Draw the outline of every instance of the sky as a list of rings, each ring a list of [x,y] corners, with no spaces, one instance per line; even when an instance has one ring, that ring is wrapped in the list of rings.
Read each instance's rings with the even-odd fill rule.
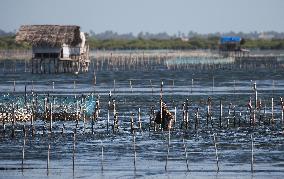
[[[61,24],[80,25],[83,31],[88,32],[91,30],[98,33],[110,30],[120,33],[127,33],[131,32],[136,34],[142,31],[151,33],[166,32],[170,34],[174,34],[180,32],[186,33],[193,31],[200,33],[229,32],[230,31],[241,32],[251,32],[256,31],[260,32],[273,30],[279,32],[284,32],[284,0],[79,0],[0,0],[0,29],[7,31],[14,31],[18,29],[20,25],[27,24]]]

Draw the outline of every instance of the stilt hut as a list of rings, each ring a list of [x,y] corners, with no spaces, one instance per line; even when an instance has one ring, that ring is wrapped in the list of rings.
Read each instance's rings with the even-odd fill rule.
[[[84,32],[80,32],[80,27],[73,25],[22,25],[16,35],[16,42],[24,42],[30,44],[32,47],[31,72],[34,73],[72,73],[87,72],[90,63],[89,56],[89,47],[86,43],[86,37]]]
[[[246,42],[241,37],[235,36],[224,36],[220,38],[219,45],[219,53],[224,56],[237,57],[241,57],[248,56],[249,54],[249,50],[245,49],[244,50],[241,46]]]

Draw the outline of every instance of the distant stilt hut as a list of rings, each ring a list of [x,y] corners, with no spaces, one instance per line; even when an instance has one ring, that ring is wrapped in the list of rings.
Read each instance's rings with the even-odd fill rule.
[[[224,56],[228,57],[244,57],[249,56],[250,51],[246,49],[242,48],[242,46],[245,42],[246,41],[242,38],[237,36],[223,36],[225,37],[221,37],[219,43],[219,53]]]
[[[33,55],[31,61],[31,73],[72,73],[87,72],[90,63],[89,56],[89,47],[86,43],[86,36],[84,32],[80,32],[80,27],[73,25],[22,25],[16,35],[16,42],[22,42],[30,44],[32,47],[32,51]]]

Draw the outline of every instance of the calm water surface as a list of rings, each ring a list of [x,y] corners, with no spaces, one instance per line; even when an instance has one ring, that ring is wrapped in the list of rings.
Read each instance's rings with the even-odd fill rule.
[[[84,104],[90,115],[93,111],[95,99],[100,96],[101,111],[99,117],[95,123],[95,133],[91,134],[91,121],[87,120],[84,132],[83,121],[79,122],[76,138],[75,169],[73,173],[72,166],[73,132],[77,124],[73,121],[55,121],[53,125],[53,133],[49,134],[43,129],[49,125],[40,119],[35,120],[36,134],[32,137],[29,122],[16,122],[16,137],[11,137],[11,124],[6,124],[6,133],[3,133],[3,125],[0,126],[0,178],[158,178],[284,178],[284,131],[281,119],[281,109],[279,97],[284,96],[284,63],[282,59],[271,60],[243,61],[212,59],[203,59],[201,64],[195,59],[174,59],[157,63],[153,61],[138,63],[134,68],[128,69],[124,66],[112,66],[105,60],[93,59],[89,73],[76,75],[70,74],[30,74],[28,67],[28,63],[23,60],[19,61],[4,60],[0,61],[0,82],[1,106],[6,106],[17,99],[22,101],[26,87],[29,103],[31,99],[31,91],[42,97],[49,94],[58,101],[68,98],[70,103],[74,103],[75,95],[78,99],[83,93],[89,100],[89,104]],[[161,81],[164,82],[163,95],[168,107],[173,113],[177,107],[177,122],[174,130],[171,134],[167,172],[165,168],[167,154],[168,132],[149,132],[149,116],[151,107],[159,109],[160,87]],[[257,85],[258,97],[266,108],[265,118],[254,127],[250,127],[247,106],[249,98],[255,99],[252,85],[255,81]],[[116,101],[119,123],[119,132],[115,134],[106,130],[108,97],[110,90]],[[136,134],[136,171],[134,167],[133,137],[130,131],[130,117],[133,112],[138,127],[138,108],[141,108],[142,131],[138,130]],[[190,102],[189,111],[190,128],[186,130],[180,130],[182,115],[182,104],[187,98]],[[206,102],[209,95],[212,99],[213,125],[206,126]],[[23,124],[27,127],[28,132],[26,143],[24,164],[22,169]],[[213,137],[216,133],[220,172],[216,172],[216,161]],[[229,109],[230,102],[236,108],[236,121],[240,121],[241,126],[233,126],[233,116]],[[251,133],[254,139],[254,173],[251,173]],[[223,127],[219,128],[219,108],[220,98],[223,102]],[[274,125],[268,125],[267,121],[271,118],[271,97],[274,97]],[[47,153],[48,143],[51,147],[50,154],[50,167],[47,175]],[[199,127],[195,129],[195,114],[197,106],[199,110]],[[189,171],[187,171],[183,139],[187,148]],[[60,134],[64,122],[65,128],[64,134]],[[101,154],[102,146],[104,150],[103,163]],[[110,123],[114,120],[111,112]],[[257,122],[260,113],[256,114]],[[23,102],[18,102],[20,107]],[[16,85],[14,90],[14,80]]]

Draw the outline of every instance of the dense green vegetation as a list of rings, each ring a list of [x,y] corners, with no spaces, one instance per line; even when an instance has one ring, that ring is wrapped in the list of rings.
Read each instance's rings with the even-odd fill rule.
[[[127,40],[100,40],[92,39],[93,38],[89,39],[90,48],[103,49],[209,49],[207,48],[213,49],[217,49],[218,47],[218,38],[205,39],[203,38],[193,38],[188,41],[183,41],[179,39],[161,40],[154,39],[148,40],[143,39]]]
[[[218,49],[218,43],[219,39],[218,37],[202,38],[198,37],[192,38],[187,41],[182,41],[181,39],[159,40],[155,39],[147,40],[143,39],[127,40],[112,39],[108,40],[98,40],[92,37],[88,39],[89,45],[90,43],[90,48],[95,49]],[[274,39],[270,40],[256,39],[258,40],[246,39],[243,48],[256,49],[284,49],[284,39]],[[19,44],[15,43],[15,36],[4,36],[0,38],[0,49],[28,49],[31,47],[26,44]]]
[[[156,39],[148,40],[143,39],[129,40],[103,40],[89,39],[90,48],[103,49],[218,49],[219,37],[212,37],[210,38],[192,38],[187,41],[183,41],[179,39],[163,40],[154,40]],[[284,49],[284,39],[279,39],[265,40],[259,39],[255,40],[247,39],[244,44],[242,48],[267,50],[272,49],[277,50]]]
[[[15,42],[15,36],[0,36],[0,49],[27,49],[32,48],[29,45],[25,44],[19,44]]]

